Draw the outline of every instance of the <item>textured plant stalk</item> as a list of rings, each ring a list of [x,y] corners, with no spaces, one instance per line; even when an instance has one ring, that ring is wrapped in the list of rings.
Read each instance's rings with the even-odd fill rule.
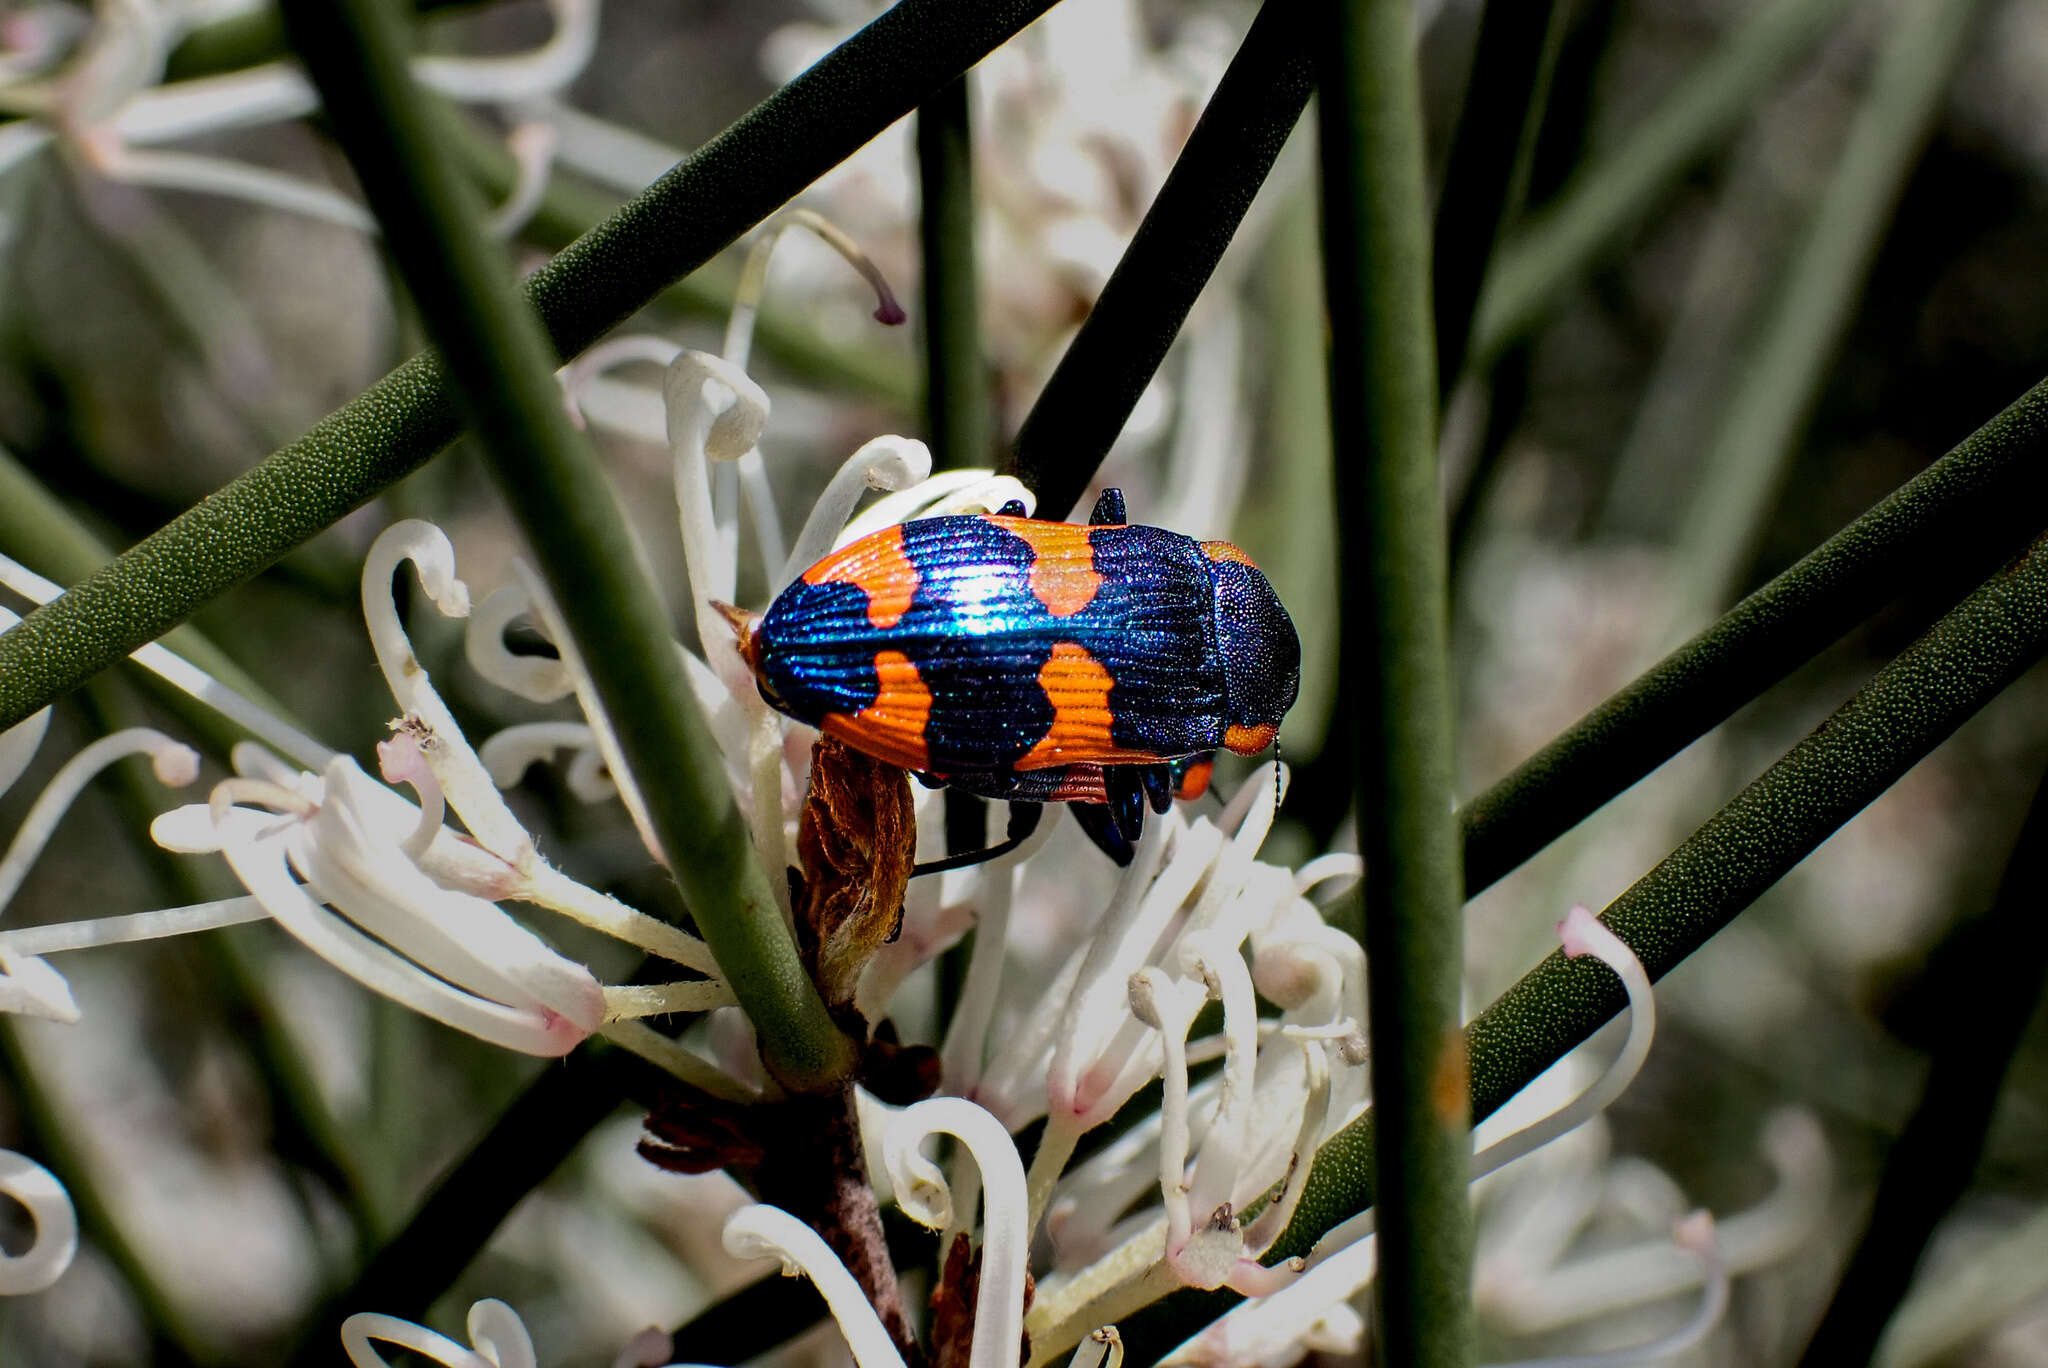
[[[286,0],[285,22],[427,328],[447,362],[449,380],[480,437],[487,465],[526,536],[570,627],[630,769],[636,775],[666,864],[760,1040],[763,1062],[791,1090],[836,1091],[853,1065],[853,1052],[811,983],[727,785],[717,746],[675,660],[671,624],[638,558],[597,456],[562,404],[547,340],[513,283],[508,260],[488,232],[483,204],[448,150],[433,106],[420,98],[406,64],[407,38],[388,0]]]
[[[927,429],[937,468],[986,466],[991,461],[993,435],[988,371],[981,344],[969,75],[939,90],[916,114],[916,137],[920,178],[920,238],[922,250]]]
[[[1309,0],[1266,0],[1126,251],[1017,433],[1009,471],[1038,493],[1040,518],[1070,517],[1210,277],[1307,104],[1315,76],[1309,41]]]
[[[0,447],[0,549],[38,573],[61,584],[85,579],[105,566],[114,556],[78,518],[31,474],[12,453]],[[227,686],[281,717],[285,711],[214,643],[192,626],[180,626],[165,634],[164,645]]]
[[[1618,692],[1460,810],[1468,896],[1494,882],[1820,652],[1893,598],[1909,590],[1957,592],[2027,543],[2048,503],[2048,380],[2030,390],[1941,458]]]
[[[1636,952],[1654,979],[1667,974],[2048,652],[2048,535],[2043,535],[1883,669],[1861,690],[1608,907],[1601,916]],[[1617,1014],[1626,1000],[1612,973],[1555,952],[1522,978],[1467,1026],[1474,1119],[1484,1119]],[[1322,1232],[1375,1202],[1376,1115],[1368,1111],[1320,1148],[1295,1217],[1267,1257],[1268,1261],[1308,1253]],[[1239,1298],[1226,1293],[1178,1293],[1120,1325],[1129,1352],[1139,1361],[1157,1357],[1228,1310]]]
[[[1657,979],[1669,972],[2048,651],[2048,535],[1967,598],[1601,914]],[[1624,1000],[1614,977],[1554,953],[1482,1013],[1470,1026],[1475,1113],[1486,1116],[1621,1009]]]
[[[948,0],[903,0],[529,276],[524,288],[560,356],[572,356],[705,261],[1047,9],[1052,0],[987,0],[968,6]],[[0,638],[0,729],[4,729],[120,659],[416,469],[456,436],[461,426],[438,359],[424,354],[405,363],[293,443],[201,502]]]
[[[1435,438],[1437,394],[1429,294],[1429,249],[1418,78],[1410,0],[1329,0],[1323,5],[1321,134],[1325,285],[1331,331],[1331,404],[1340,524],[1342,678],[1352,681],[1358,742],[1357,801],[1361,851],[1367,865],[1365,925],[1373,1095],[1386,1127],[1375,1160],[1379,1202],[1376,1346],[1385,1365],[1463,1368],[1476,1352],[1469,1298],[1472,1245],[1464,1041],[1459,1031],[1462,946],[1460,866],[1451,810],[1453,786],[1444,545]]]

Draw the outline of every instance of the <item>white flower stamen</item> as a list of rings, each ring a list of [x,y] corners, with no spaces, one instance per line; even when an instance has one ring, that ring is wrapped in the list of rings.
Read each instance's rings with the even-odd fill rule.
[[[743,1259],[778,1258],[786,1274],[801,1273],[810,1277],[824,1298],[860,1368],[904,1368],[902,1358],[862,1288],[816,1232],[786,1211],[762,1203],[741,1208],[727,1220],[723,1233],[723,1245],[732,1256]]]
[[[983,1189],[984,1226],[981,1270],[969,1359],[971,1368],[1008,1368],[1015,1363],[1023,1333],[1023,1300],[1029,1245],[1026,1184],[1022,1163],[1006,1129],[990,1112],[962,1098],[938,1097],[916,1103],[894,1118],[884,1144],[885,1162],[900,1205],[911,1218],[931,1227],[945,1227],[967,1220],[966,1212],[954,1210],[952,1197],[936,1165],[918,1153],[924,1139],[939,1132],[955,1136],[972,1152]]]
[[[426,1357],[444,1368],[537,1368],[532,1342],[519,1316],[506,1304],[491,1298],[473,1303],[466,1323],[474,1348],[467,1348],[439,1333],[400,1318],[377,1313],[356,1313],[344,1320],[340,1332],[343,1348],[355,1368],[391,1368],[389,1363],[372,1345],[373,1340],[392,1344]]]
[[[79,1233],[76,1213],[63,1186],[45,1167],[13,1151],[0,1149],[0,1191],[20,1204],[30,1214],[35,1233],[32,1245],[18,1254],[0,1251],[0,1295],[23,1295],[47,1290],[68,1269],[76,1254]]]
[[[773,584],[778,591],[830,551],[863,494],[868,490],[903,491],[919,485],[931,478],[932,456],[926,444],[916,439],[883,435],[867,442],[842,464],[819,498]]]

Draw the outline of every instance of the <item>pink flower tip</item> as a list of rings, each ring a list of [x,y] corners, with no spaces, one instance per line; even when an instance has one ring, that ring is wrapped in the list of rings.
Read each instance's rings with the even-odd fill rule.
[[[389,784],[407,783],[427,769],[418,738],[409,731],[401,731],[377,744],[380,776]]]
[[[893,295],[885,287],[880,296],[880,301],[872,316],[878,321],[887,326],[896,326],[907,322],[907,313]]]
[[[579,1025],[557,1012],[543,1007],[538,1010],[541,1021],[544,1049],[535,1053],[553,1057],[566,1056],[592,1034],[593,1030]]]
[[[1697,1256],[1706,1257],[1716,1248],[1716,1227],[1711,1213],[1704,1208],[1694,1211],[1677,1222],[1673,1229],[1674,1242],[1680,1247]]]
[[[1556,931],[1562,944],[1563,953],[1571,959],[1595,951],[1594,940],[1604,929],[1589,908],[1582,904],[1572,906],[1564,920],[1557,924]]]

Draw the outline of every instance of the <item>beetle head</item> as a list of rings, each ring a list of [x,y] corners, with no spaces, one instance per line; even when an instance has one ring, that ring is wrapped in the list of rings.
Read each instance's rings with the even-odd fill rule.
[[[1290,618],[1265,576],[1240,549],[1226,542],[1202,543],[1215,593],[1217,640],[1226,683],[1225,746],[1240,755],[1258,754],[1274,741],[1281,721],[1295,702],[1299,687],[1300,643]]]

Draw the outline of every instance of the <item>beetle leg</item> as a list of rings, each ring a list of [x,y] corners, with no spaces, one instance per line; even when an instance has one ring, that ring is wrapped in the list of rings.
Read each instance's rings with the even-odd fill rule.
[[[1029,516],[1025,505],[1021,500],[1011,499],[1003,504],[998,510],[996,516],[1003,517],[1025,518]]]
[[[1169,766],[1160,764],[1138,766],[1138,777],[1144,794],[1153,812],[1163,814],[1170,809],[1174,795],[1174,780]]]
[[[1127,765],[1105,766],[1104,777],[1109,799],[1109,809],[1118,829],[1126,840],[1134,844],[1142,833],[1144,821],[1145,791],[1139,771],[1142,767]]]
[[[1015,849],[1034,833],[1043,815],[1043,805],[1038,803],[1014,802],[1009,805],[1009,816],[1005,840],[980,850],[966,852],[915,865],[910,873],[912,878],[975,866],[997,858]]]
[[[1106,805],[1076,802],[1068,805],[1076,820],[1099,848],[1120,867],[1129,866],[1134,855],[1134,849],[1130,841],[1123,836]]]
[[[1090,517],[1090,525],[1124,525],[1127,520],[1124,496],[1119,488],[1111,487],[1103,490],[1096,503]]]

